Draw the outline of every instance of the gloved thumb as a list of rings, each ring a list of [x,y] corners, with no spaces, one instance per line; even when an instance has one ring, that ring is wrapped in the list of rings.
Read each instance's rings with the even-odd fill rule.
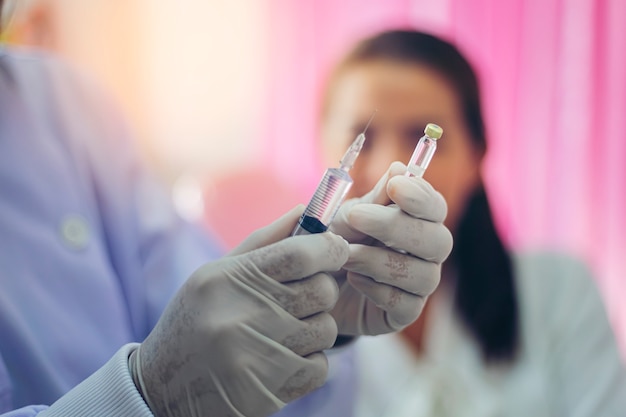
[[[229,253],[229,256],[239,255],[272,244],[290,236],[305,208],[301,203],[270,224],[253,232],[239,245]]]
[[[406,171],[406,165],[397,161],[392,163],[388,169],[382,176],[374,187],[364,196],[347,200],[340,208],[330,228],[333,233],[338,234],[351,243],[361,243],[366,237],[364,234],[358,231],[351,226],[349,220],[350,211],[355,205],[364,203],[386,205],[393,203],[387,192],[387,187],[389,180],[395,176],[404,174]]]

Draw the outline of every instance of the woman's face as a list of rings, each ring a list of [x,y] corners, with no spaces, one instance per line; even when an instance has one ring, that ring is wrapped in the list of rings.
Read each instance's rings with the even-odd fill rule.
[[[474,149],[462,116],[458,97],[451,85],[434,71],[425,66],[380,60],[351,65],[341,73],[329,95],[328,103],[322,123],[323,153],[327,164],[335,166],[353,139],[364,127],[374,110],[379,109],[367,132],[365,145],[351,173],[354,183],[349,196],[361,196],[370,190],[392,162],[396,160],[407,163],[427,123],[431,122],[440,125],[444,132],[432,161],[424,176],[444,197],[448,204],[448,216],[445,224],[453,230],[471,192],[480,182],[480,156]]]

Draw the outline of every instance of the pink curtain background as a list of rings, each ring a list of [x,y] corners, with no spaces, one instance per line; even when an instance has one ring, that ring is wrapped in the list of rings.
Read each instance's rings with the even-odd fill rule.
[[[273,210],[278,214],[296,202],[306,202],[321,175],[322,169],[317,158],[317,108],[319,91],[329,68],[354,40],[383,29],[401,26],[429,30],[454,42],[467,54],[481,75],[490,148],[484,175],[499,227],[512,248],[552,248],[568,250],[583,257],[592,267],[624,352],[626,346],[626,278],[626,39],[626,2],[622,0],[369,0],[274,0],[267,3],[270,35],[270,95],[265,116],[266,125],[261,134],[266,137],[263,171],[273,176],[276,186],[292,192]]]

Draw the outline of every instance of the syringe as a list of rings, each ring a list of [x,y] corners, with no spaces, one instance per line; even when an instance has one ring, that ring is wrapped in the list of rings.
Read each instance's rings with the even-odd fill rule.
[[[354,164],[362,148],[366,138],[365,133],[377,111],[374,111],[363,131],[355,139],[342,158],[338,168],[331,168],[327,169],[312,198],[299,220],[297,225],[292,233],[292,236],[325,232],[328,228],[353,183],[353,181],[348,172]]]
[[[437,146],[437,140],[441,138],[443,132],[442,128],[435,124],[429,122],[424,129],[424,136],[421,137],[407,165],[407,170],[404,176],[422,177],[436,150]]]

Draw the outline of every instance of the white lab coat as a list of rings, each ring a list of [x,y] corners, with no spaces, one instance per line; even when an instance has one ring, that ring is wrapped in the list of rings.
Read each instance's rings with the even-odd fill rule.
[[[453,311],[451,289],[443,286],[433,301],[432,310],[428,316],[425,355],[418,358],[399,334],[359,339],[357,343],[357,368],[360,372],[356,398],[356,415],[360,417],[479,416],[551,416],[592,417],[626,415],[626,372],[621,359],[598,292],[583,265],[569,258],[552,254],[532,254],[515,257],[516,284],[520,310],[521,348],[518,360],[510,366],[486,367],[482,362],[479,348]]]

